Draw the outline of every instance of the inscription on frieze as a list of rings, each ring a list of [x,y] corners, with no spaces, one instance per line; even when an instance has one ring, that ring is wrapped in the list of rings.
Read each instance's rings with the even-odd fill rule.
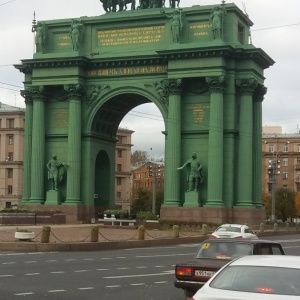
[[[70,37],[68,33],[55,33],[54,36],[54,50],[57,51],[70,51],[72,48],[72,42]]]
[[[158,65],[156,66],[144,66],[132,67],[116,68],[112,68],[89,70],[86,71],[86,76],[88,77],[92,77],[113,76],[120,76],[146,74],[163,73],[167,73],[167,66],[165,65]]]
[[[196,40],[204,38],[212,37],[212,25],[208,23],[191,23],[189,26],[190,34],[190,38],[194,40]]]
[[[207,104],[196,104],[192,105],[188,105],[187,108],[189,111],[190,109],[193,117],[193,123],[196,124],[202,124],[206,121],[206,117],[209,112],[210,106]]]
[[[56,128],[64,128],[68,126],[68,114],[66,110],[60,109],[56,109],[58,110],[53,110],[51,113],[51,127]]]
[[[99,47],[107,47],[124,45],[147,44],[152,44],[159,43],[162,39],[162,35],[165,29],[165,26],[147,26],[149,27],[130,28],[118,29],[104,30],[100,30],[97,32],[98,44]]]

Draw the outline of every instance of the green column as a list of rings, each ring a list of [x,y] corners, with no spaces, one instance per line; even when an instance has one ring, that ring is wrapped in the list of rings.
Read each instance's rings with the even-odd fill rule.
[[[253,132],[254,139],[253,162],[254,168],[253,179],[254,183],[253,190],[253,203],[255,207],[262,208],[262,102],[267,91],[266,87],[262,85],[258,85],[255,91],[253,96],[254,104],[254,134]]]
[[[257,85],[257,81],[253,79],[244,79],[237,81],[237,85],[240,93],[240,113],[239,124],[238,169],[237,176],[238,176],[237,199],[236,207],[253,207],[253,140],[254,142],[253,135],[253,93]]]
[[[181,148],[181,84],[181,80],[171,79],[168,86],[169,94],[168,118],[167,125],[166,153],[165,154],[165,181],[164,185],[165,193],[164,206],[181,206],[180,195],[180,172],[176,169],[180,166]]]
[[[81,175],[81,99],[83,91],[80,85],[71,85],[69,86],[65,86],[65,90],[67,91],[69,99],[69,112],[68,135],[68,157],[67,180],[67,189],[66,202],[63,204],[77,204],[81,203],[80,191],[81,181],[80,183]]]
[[[26,122],[25,123],[24,136],[24,153],[23,176],[23,186],[22,199],[21,204],[25,204],[30,201],[30,197],[31,177],[31,162],[32,136],[33,108],[32,95],[30,91],[24,90],[20,92],[23,98],[24,96],[26,105],[25,118]]]
[[[30,204],[43,204],[45,200],[44,189],[45,163],[45,114],[44,91],[44,87],[39,87],[32,90],[33,100],[33,107],[32,130],[32,136],[31,177],[31,191]]]
[[[236,153],[235,149],[237,132],[236,128],[237,106],[236,102],[235,82],[235,78],[236,74],[235,71],[229,71],[226,75],[228,85],[224,94],[224,155],[223,188],[223,201],[226,208],[232,208],[234,204],[235,194],[235,190],[236,174],[235,170],[236,162]]]
[[[205,78],[208,84],[211,92],[210,103],[210,119],[209,126],[208,169],[208,192],[207,201],[205,206],[224,206],[223,199],[223,129],[224,131],[223,116],[224,112],[223,111],[223,93],[226,83],[225,76],[218,77],[211,77]]]

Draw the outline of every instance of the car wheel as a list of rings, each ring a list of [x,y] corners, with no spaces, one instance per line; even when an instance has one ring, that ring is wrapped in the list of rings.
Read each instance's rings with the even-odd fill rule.
[[[190,298],[194,296],[195,292],[188,290],[186,290],[184,291],[185,295],[186,298]]]

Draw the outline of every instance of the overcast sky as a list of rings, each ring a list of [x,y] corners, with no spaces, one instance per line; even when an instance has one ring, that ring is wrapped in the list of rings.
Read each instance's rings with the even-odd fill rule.
[[[252,29],[252,41],[253,45],[264,50],[276,63],[270,68],[265,70],[265,85],[268,89],[263,105],[263,125],[282,125],[284,133],[295,133],[300,130],[300,36],[300,0],[238,0],[225,2],[232,2],[247,12],[254,25]],[[12,66],[18,63],[23,59],[31,59],[34,51],[34,38],[31,28],[34,10],[38,21],[54,19],[73,18],[84,16],[94,16],[104,14],[100,0],[0,0],[0,34],[1,38],[0,51],[0,102],[20,107],[25,107],[24,100],[20,95],[19,91],[22,87],[23,75]],[[164,124],[158,110],[152,105],[147,104],[147,108],[137,107],[122,121],[122,126],[135,131],[133,138],[134,149],[147,151],[155,157],[164,156],[164,138],[160,133],[164,128]],[[194,5],[208,5],[222,3],[218,0],[181,0],[180,7],[186,7]]]

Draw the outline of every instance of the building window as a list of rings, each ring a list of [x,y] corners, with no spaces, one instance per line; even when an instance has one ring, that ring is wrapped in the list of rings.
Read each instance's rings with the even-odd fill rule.
[[[117,177],[117,185],[121,185],[122,183],[122,181],[120,177]]]
[[[117,150],[117,154],[118,158],[122,158],[122,150],[118,149],[120,150]]]
[[[12,206],[11,202],[6,202],[5,204],[5,208],[12,208]]]
[[[283,185],[283,188],[286,189],[289,187],[287,185]]]
[[[8,168],[7,171],[7,178],[13,178],[13,169],[12,168]]]
[[[284,166],[288,166],[288,158],[283,158],[282,161],[282,165]]]
[[[13,161],[13,152],[9,152],[7,157],[6,160],[7,161]]]
[[[300,152],[300,144],[297,144],[297,152]]]
[[[288,152],[289,150],[289,145],[287,144],[286,143],[283,147],[283,152]]]
[[[274,150],[274,145],[270,144],[269,147],[269,152],[272,152],[273,154]]]
[[[121,192],[117,192],[117,199],[120,200],[121,198]]]
[[[13,190],[13,189],[12,185],[8,185],[8,194],[11,195]]]
[[[9,145],[13,145],[14,141],[14,136],[13,135],[9,135],[8,138],[8,143]]]
[[[117,172],[121,172],[122,170],[122,164],[117,164]]]
[[[14,128],[14,119],[7,119],[7,128]]]
[[[283,177],[281,178],[285,179],[288,179],[288,172],[284,172],[282,173]]]
[[[121,144],[122,144],[122,138],[123,140],[122,136],[117,136],[117,140],[119,140],[117,142]]]
[[[244,33],[245,31],[243,26],[239,24],[238,27],[238,41],[242,44],[244,44],[244,39],[245,33]]]

